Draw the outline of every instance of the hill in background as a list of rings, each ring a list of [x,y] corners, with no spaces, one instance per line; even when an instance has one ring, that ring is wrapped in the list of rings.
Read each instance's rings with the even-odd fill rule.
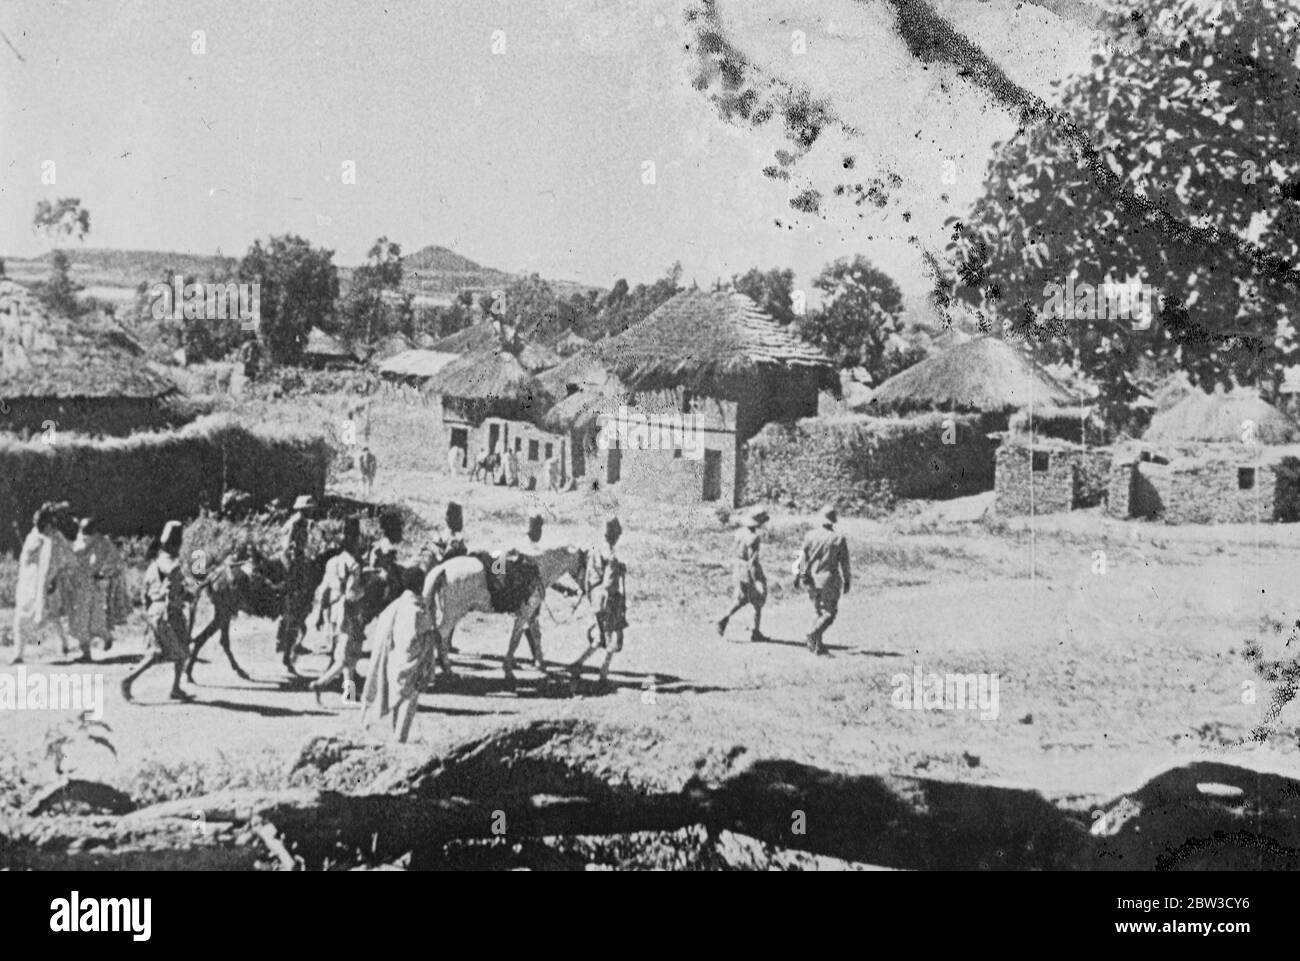
[[[157,282],[171,269],[189,274],[206,275],[219,267],[222,256],[170,252],[97,248],[68,248],[72,278],[85,288],[85,293],[113,303],[128,303],[134,299],[136,286],[141,282]],[[429,245],[403,258],[405,276],[403,290],[416,296],[417,303],[424,305],[449,304],[460,290],[489,290],[501,288],[521,276],[481,265],[445,247]],[[49,276],[51,253],[35,258],[5,258],[7,276],[21,283],[41,281]],[[569,281],[547,279],[557,294],[566,297],[573,293],[601,289]],[[344,291],[350,287],[354,266],[339,265],[340,283]]]

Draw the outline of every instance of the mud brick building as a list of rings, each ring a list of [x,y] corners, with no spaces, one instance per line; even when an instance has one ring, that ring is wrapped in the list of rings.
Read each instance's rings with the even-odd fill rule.
[[[816,415],[819,389],[838,390],[838,378],[827,357],[766,314],[748,297],[736,293],[687,290],[668,300],[640,323],[576,356],[606,372],[610,378],[598,385],[581,385],[565,399],[552,424],[595,431],[594,469],[584,469],[598,483],[643,496],[683,504],[716,502],[734,507],[744,500],[744,445],[768,423],[793,421]]]

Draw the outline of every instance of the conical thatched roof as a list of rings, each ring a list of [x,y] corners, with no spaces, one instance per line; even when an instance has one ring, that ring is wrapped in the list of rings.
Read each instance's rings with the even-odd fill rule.
[[[632,389],[649,390],[688,387],[701,392],[726,396],[730,379],[766,370],[801,368],[815,370],[829,389],[838,390],[838,378],[828,358],[817,348],[799,338],[796,333],[777,323],[748,297],[735,293],[688,290],[674,296],[637,324],[617,336],[600,341],[592,347],[595,356]]]
[[[148,366],[131,340],[117,325],[86,319],[73,320],[49,315],[25,288],[15,282],[0,280],[0,399],[77,398],[107,399],[112,398],[154,399],[178,392],[175,384]]]
[[[413,346],[411,341],[399,332],[391,334],[364,348],[368,360],[376,363],[412,350]]]
[[[388,358],[379,365],[379,372],[382,376],[394,379],[425,380],[462,356],[457,354],[416,349],[403,352]]]
[[[1170,408],[1155,415],[1142,439],[1157,443],[1242,443],[1247,435],[1246,421],[1252,422],[1254,441],[1265,444],[1284,444],[1300,441],[1300,426],[1284,414],[1261,399],[1255,389],[1239,388],[1228,393],[1218,392],[1211,394],[1196,390]]]
[[[539,380],[556,396],[563,397],[574,389],[585,389],[589,387],[602,387],[611,383],[618,383],[617,379],[594,351],[588,348],[580,353],[572,355],[556,366],[537,375]]]
[[[464,355],[437,371],[424,385],[425,392],[440,395],[444,401],[473,416],[491,416],[514,417],[537,421],[554,402],[554,398],[546,389],[525,367],[514,353],[503,349],[477,351]]]
[[[311,327],[302,354],[325,358],[335,358],[351,360],[355,359],[353,355],[341,342],[318,327]]]
[[[459,353],[463,354],[500,347],[502,336],[495,322],[485,321],[463,329],[434,343],[431,349],[441,352]],[[560,362],[560,357],[552,351],[541,345],[529,342],[521,342],[517,355],[522,365],[534,374],[555,366]]]
[[[900,413],[925,410],[999,412],[1041,405],[1069,405],[1075,401],[1068,391],[1030,361],[1023,353],[1004,341],[990,337],[979,337],[925,359],[884,382],[874,391],[870,404],[872,412],[889,411]]]
[[[543,426],[560,432],[586,429],[596,424],[601,414],[609,412],[618,402],[621,392],[613,386],[590,386],[564,398],[548,410],[543,419]]]

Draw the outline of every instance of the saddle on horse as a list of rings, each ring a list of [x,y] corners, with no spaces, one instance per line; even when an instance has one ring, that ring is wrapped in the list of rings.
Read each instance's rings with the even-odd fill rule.
[[[482,551],[470,554],[484,566],[489,595],[494,613],[515,613],[537,589],[541,579],[541,573],[536,561],[512,549],[501,556]]]

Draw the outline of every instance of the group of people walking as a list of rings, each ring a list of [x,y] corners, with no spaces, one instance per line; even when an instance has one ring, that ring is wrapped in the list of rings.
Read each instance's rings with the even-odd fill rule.
[[[438,563],[466,553],[461,507],[451,502],[435,545],[423,549],[416,564],[405,568],[397,562],[402,536],[400,520],[391,514],[380,519],[381,536],[366,548],[358,517],[345,518],[340,547],[319,570],[310,557],[316,501],[308,494],[298,498],[280,532],[278,557],[284,576],[276,646],[285,653],[301,649],[309,620],[330,639],[330,666],[309,686],[316,694],[341,678],[344,701],[362,705],[362,722],[385,718],[402,741],[407,738],[422,689],[432,677],[435,658],[449,671],[434,612],[428,610],[424,594],[425,577]],[[79,645],[82,660],[89,660],[92,640],[101,639],[106,650],[113,644],[113,629],[125,622],[130,608],[122,557],[92,517],[74,518],[68,504],[47,503],[38,510],[21,552],[14,627],[16,664],[22,662],[27,642],[48,627],[59,633],[66,656],[70,637]],[[144,573],[142,590],[147,628],[146,655],[122,683],[122,694],[129,702],[134,681],[157,664],[173,666],[172,699],[190,700],[180,684],[191,641],[185,607],[196,599],[180,559],[184,532],[180,521],[168,521],[161,532],[157,553]],[[624,529],[616,516],[605,521],[602,539],[588,551],[578,587],[593,613],[585,650],[567,667],[576,679],[592,656],[603,654],[598,677],[607,684],[613,656],[622,651],[627,620],[627,568],[617,551]],[[816,619],[805,639],[809,651],[825,655],[824,635],[837,617],[839,600],[851,587],[849,552],[834,507],[827,507],[804,539],[794,568],[795,586],[807,589]],[[722,636],[732,618],[747,606],[753,609],[752,640],[763,641],[762,616],[769,592],[761,555],[767,512],[758,508],[746,514],[732,546],[733,596],[730,608],[715,624]],[[366,573],[385,581],[385,604],[371,631],[373,661],[363,689],[359,690],[357,670],[367,635],[362,609]],[[528,538],[511,552],[525,556],[541,549],[543,517],[529,517]],[[540,638],[531,626],[524,634],[540,658]],[[250,560],[243,551],[235,553],[232,564]]]
[[[848,593],[851,585],[850,562],[846,539],[835,528],[839,516],[834,506],[827,506],[819,514],[819,525],[806,533],[794,569],[794,587],[807,589],[817,619],[804,640],[808,649],[818,655],[825,655],[824,635],[836,619],[840,597]],[[762,613],[768,596],[767,579],[760,557],[762,540],[761,531],[771,518],[765,510],[755,509],[746,515],[735,536],[732,556],[733,576],[733,594],[731,608],[715,623],[719,636],[725,635],[730,619],[747,606],[753,609],[752,641],[768,641],[761,629]]]
[[[68,503],[46,503],[34,514],[32,527],[20,550],[13,630],[15,649],[13,664],[22,664],[28,643],[50,629],[59,636],[63,655],[68,655],[70,638],[79,647],[81,661],[90,661],[93,641],[100,640],[105,650],[112,648],[115,627],[125,623],[131,607],[125,584],[125,564],[111,540],[101,533],[95,517],[75,518]]]

